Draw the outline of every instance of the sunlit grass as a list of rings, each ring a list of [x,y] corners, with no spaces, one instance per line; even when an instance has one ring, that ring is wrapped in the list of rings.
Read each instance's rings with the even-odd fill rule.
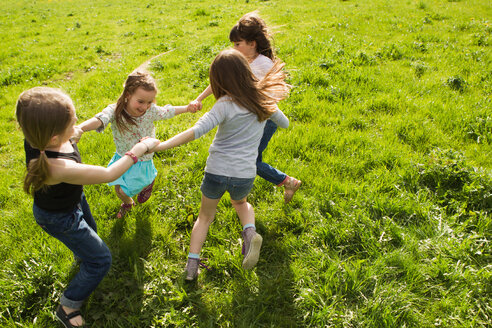
[[[182,276],[192,225],[200,207],[200,184],[213,133],[182,147],[154,156],[159,173],[152,198],[132,211],[122,222],[113,219],[120,203],[107,185],[88,186],[84,188],[101,235],[113,253],[113,267],[82,310],[89,324],[98,327],[488,327],[492,314],[490,300],[492,282],[491,221],[492,197],[491,6],[487,1],[287,1],[56,1],[1,2],[0,35],[0,154],[2,181],[0,185],[0,296],[0,326],[5,327],[57,327],[53,314],[59,295],[73,273],[71,252],[39,229],[31,216],[32,201],[20,189],[25,167],[21,136],[14,119],[15,100],[24,89],[39,85],[61,88],[73,98],[80,122],[89,118],[117,99],[127,74],[153,56],[165,53],[149,65],[159,83],[158,104],[187,104],[207,86],[208,66],[217,53],[230,45],[227,38],[230,27],[245,13],[257,9],[273,29],[278,56],[285,62],[293,88],[290,97],[279,104],[291,121],[289,129],[278,131],[264,154],[268,162],[304,182],[290,205],[283,204],[282,190],[258,178],[249,199],[255,209],[258,230],[265,238],[258,267],[249,273],[241,269],[240,226],[227,195],[221,202],[202,253],[213,271],[203,271],[196,283],[186,284]],[[114,150],[110,129],[101,134],[86,133],[79,145],[84,162],[106,166]],[[193,125],[201,114],[186,114],[157,124],[157,136],[163,140]],[[205,100],[204,112],[212,106],[213,99]]]

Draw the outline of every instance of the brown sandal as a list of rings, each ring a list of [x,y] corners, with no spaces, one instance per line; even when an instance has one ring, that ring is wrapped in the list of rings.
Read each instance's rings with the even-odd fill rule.
[[[120,209],[116,216],[119,219],[123,218],[126,214],[126,213],[130,211],[134,204],[127,204],[123,203],[120,205]]]
[[[137,199],[139,203],[143,203],[147,201],[151,196],[153,187],[155,180],[153,182],[144,188],[143,189],[138,195]]]

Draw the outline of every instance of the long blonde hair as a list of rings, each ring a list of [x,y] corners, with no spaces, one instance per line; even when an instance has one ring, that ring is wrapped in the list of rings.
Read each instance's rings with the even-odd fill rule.
[[[127,100],[139,87],[144,89],[146,91],[153,91],[157,92],[157,86],[155,81],[149,73],[141,71],[133,71],[127,78],[124,85],[124,89],[117,101],[114,115],[116,124],[119,130],[129,130],[127,124],[136,125],[135,119],[125,111]]]
[[[259,81],[253,74],[245,57],[238,51],[234,49],[226,49],[219,53],[211,64],[210,71],[210,84],[214,95],[216,99],[226,95],[232,98],[235,103],[243,107],[257,115],[260,122],[269,118],[276,109],[276,103],[285,98],[288,94],[290,87],[285,81],[285,74],[283,70],[284,64],[278,60],[274,62],[273,66],[263,79]]]
[[[46,87],[36,87],[23,92],[19,97],[16,106],[16,115],[18,123],[21,127],[26,140],[32,147],[41,151],[39,158],[31,160],[28,164],[27,171],[24,181],[24,192],[31,193],[42,188],[49,177],[49,167],[48,158],[44,152],[53,137],[64,133],[71,124],[73,124],[74,116],[73,104],[69,96],[64,93],[60,90]]]

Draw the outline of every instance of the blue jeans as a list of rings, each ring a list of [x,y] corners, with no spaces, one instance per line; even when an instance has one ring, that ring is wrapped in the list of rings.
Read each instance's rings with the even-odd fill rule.
[[[259,146],[258,152],[258,156],[256,161],[257,171],[257,175],[270,182],[276,185],[280,184],[286,179],[287,175],[268,164],[263,162],[262,153],[266,148],[270,140],[277,129],[277,125],[271,120],[267,120],[264,128],[264,132],[261,140]]]
[[[71,281],[62,296],[60,301],[61,305],[72,308],[79,309],[82,305],[85,299],[92,293],[108,271],[110,267],[112,259],[109,249],[97,234],[96,222],[92,216],[89,206],[84,195],[82,195],[81,201],[73,211],[69,212],[56,212],[44,210],[33,204],[33,213],[36,221],[45,232],[57,239],[67,246],[73,253],[75,257],[81,260],[79,271]]]

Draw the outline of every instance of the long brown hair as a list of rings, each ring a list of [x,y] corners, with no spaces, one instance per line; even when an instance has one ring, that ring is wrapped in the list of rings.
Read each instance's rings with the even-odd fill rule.
[[[153,91],[157,92],[157,87],[155,81],[149,73],[140,71],[133,71],[127,78],[124,85],[124,89],[117,101],[115,111],[115,121],[117,126],[119,130],[128,130],[127,124],[136,125],[135,119],[125,111],[127,100],[138,88],[142,88],[146,91]]]
[[[36,87],[23,92],[19,97],[16,106],[16,115],[18,123],[21,127],[26,140],[32,147],[40,150],[40,155],[38,159],[33,159],[28,163],[27,172],[24,181],[24,192],[31,193],[42,188],[49,177],[49,166],[48,159],[44,151],[48,146],[53,136],[62,135],[73,122],[74,116],[74,107],[72,102],[68,95],[59,90],[46,87]]]
[[[214,95],[216,99],[226,95],[232,98],[235,103],[245,108],[258,116],[260,122],[270,117],[276,109],[276,103],[286,97],[289,91],[290,86],[285,83],[285,74],[282,69],[285,65],[278,60],[274,62],[274,65],[264,78],[260,81],[254,76],[246,59],[240,52],[234,49],[226,49],[218,54],[211,65],[210,70],[210,84]]]
[[[245,14],[243,17],[242,16],[236,25],[234,25],[230,32],[229,38],[231,42],[237,42],[244,40],[249,42],[254,41],[256,42],[256,51],[272,60],[275,60],[275,55],[271,43],[271,37],[267,29],[266,24],[263,19],[259,17],[258,13],[256,11]]]

